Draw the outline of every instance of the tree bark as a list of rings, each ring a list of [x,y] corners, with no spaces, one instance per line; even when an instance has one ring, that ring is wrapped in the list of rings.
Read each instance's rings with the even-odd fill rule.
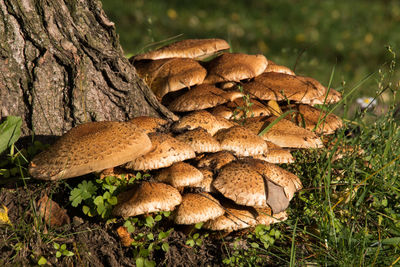
[[[134,68],[124,56],[113,24],[104,13],[99,0],[0,0],[0,118],[10,115],[22,116],[23,122],[22,133],[26,135],[33,133],[37,135],[60,135],[72,127],[83,122],[111,120],[124,121],[139,115],[149,115],[176,118],[170,111],[160,104],[145,83],[137,76]]]

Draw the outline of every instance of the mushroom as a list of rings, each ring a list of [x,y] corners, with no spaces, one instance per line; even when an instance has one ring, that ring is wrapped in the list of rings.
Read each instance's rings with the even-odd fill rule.
[[[186,186],[192,186],[197,183],[201,182],[203,179],[203,174],[197,169],[191,165],[187,163],[183,162],[176,162],[172,166],[162,169],[155,177],[156,180],[169,184],[176,188],[182,188]]]
[[[210,169],[206,168],[199,168],[199,170],[203,175],[203,180],[198,183],[192,185],[192,187],[200,188],[201,190],[205,192],[215,193],[219,192],[213,187],[212,183],[214,179],[213,176],[214,175],[212,171]]]
[[[200,127],[204,129],[212,135],[213,135],[219,130],[224,128],[228,128],[234,126],[234,123],[228,121],[223,118],[218,118],[214,116],[210,113],[204,110],[200,110],[198,111],[194,111],[183,117],[177,122],[173,126],[173,130],[175,131],[192,130]]]
[[[57,140],[49,149],[38,154],[31,162],[29,168],[29,172],[34,178],[46,180],[56,180],[74,177],[120,165],[139,157],[151,150],[152,146],[150,139],[146,134],[133,124],[128,122],[107,122],[93,122],[85,123],[73,128]]]
[[[157,97],[161,100],[163,96],[170,92],[177,91],[184,88],[193,86],[197,84],[201,84],[206,76],[206,70],[195,60],[187,58],[172,58],[168,59],[163,59],[151,61],[140,61],[133,63],[139,75],[147,84],[152,90]]]
[[[248,104],[243,98],[239,98],[227,103],[223,105],[220,105],[212,109],[211,113],[215,116],[220,116],[226,119],[239,119],[247,117],[255,117],[262,116],[271,115],[271,112],[269,108],[258,101],[254,99],[249,100]]]
[[[261,74],[266,68],[268,64],[267,60],[264,56],[260,54],[256,55],[250,55],[238,53],[225,53],[220,56],[210,61],[207,67],[208,74],[203,83],[213,84],[222,82],[233,81],[239,82],[240,80],[253,78]]]
[[[267,141],[266,141],[268,148],[268,153],[265,155],[257,155],[253,156],[254,158],[263,160],[270,163],[280,164],[285,163],[293,163],[294,159],[292,155],[288,149],[284,149],[281,147],[271,142]]]
[[[208,57],[218,52],[218,51],[230,49],[229,44],[225,40],[219,39],[188,39],[177,42],[171,44],[167,46],[161,48],[154,51],[149,52],[132,57],[131,60],[138,60],[149,59],[153,60],[167,58],[184,58],[203,59]]]
[[[207,193],[188,193],[183,196],[181,205],[176,209],[175,223],[180,224],[195,224],[200,222],[204,222],[218,217],[224,214],[224,210],[217,200]]]
[[[201,84],[192,88],[187,92],[170,102],[168,106],[171,111],[178,112],[183,112],[187,111],[200,110],[210,108],[224,103],[228,101],[231,96],[225,97],[226,92],[212,85],[205,84]]]
[[[219,151],[221,152],[212,153],[204,155],[203,157],[198,160],[197,165],[199,167],[208,167],[217,170],[224,166],[225,165],[235,160],[236,160],[236,158],[231,152],[225,151]]]
[[[160,133],[152,133],[148,135],[153,145],[152,150],[146,154],[131,161],[125,164],[124,167],[128,169],[139,170],[148,170],[157,169],[170,166],[174,163],[195,157],[195,153],[192,147],[166,134]]]
[[[152,183],[143,181],[132,189],[118,195],[118,203],[113,210],[113,215],[118,216],[127,217],[161,211],[169,211],[174,210],[174,208],[182,202],[182,198],[177,189],[169,185],[162,183]]]
[[[319,137],[312,132],[308,130],[298,126],[292,122],[285,119],[281,119],[278,123],[274,124],[269,130],[261,135],[264,140],[272,142],[282,147],[297,148],[318,148],[323,147],[323,144]],[[256,134],[260,134],[269,124],[275,121],[278,117],[272,116],[270,117],[261,117],[249,118],[245,119],[244,123],[244,127]]]
[[[193,130],[190,130],[184,133],[175,136],[176,139],[189,145],[193,148],[196,153],[213,152],[217,152],[221,150],[221,146],[220,144],[212,135],[202,128],[201,129],[200,127]]]
[[[219,130],[214,136],[221,144],[222,149],[234,152],[235,156],[250,156],[262,154],[266,154],[268,151],[268,147],[264,140],[249,130],[241,126],[235,126],[233,127]]]
[[[327,89],[314,79],[307,77],[297,76],[274,72],[266,72],[256,77],[253,81],[243,84],[243,89],[252,96],[264,100],[270,100],[281,101],[285,100],[296,101],[294,102],[309,104],[319,98],[327,92]]]
[[[285,66],[279,65],[274,62],[273,62],[270,60],[268,60],[268,65],[264,72],[275,72],[282,73],[290,75],[295,75],[295,73],[289,68]]]

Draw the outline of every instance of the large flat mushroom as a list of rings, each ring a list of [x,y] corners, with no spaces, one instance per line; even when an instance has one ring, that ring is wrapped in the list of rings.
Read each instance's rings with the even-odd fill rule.
[[[120,165],[139,157],[151,150],[152,146],[150,139],[145,133],[133,124],[128,122],[91,122],[83,124],[73,128],[61,137],[47,150],[37,155],[31,162],[29,168],[29,172],[34,178],[46,180],[56,180],[69,178],[83,175],[95,171],[99,171]]]
[[[220,144],[212,135],[202,128],[201,129],[200,127],[193,130],[190,130],[184,133],[175,136],[176,139],[185,143],[191,146],[197,154],[198,153],[213,152],[217,152],[221,150],[221,146]]]
[[[184,58],[203,59],[213,55],[219,51],[224,50],[230,49],[229,44],[225,40],[221,39],[188,39],[186,40],[178,41],[162,48],[132,57],[131,61],[136,60],[150,59],[152,60],[168,58]]]
[[[117,216],[127,217],[161,211],[171,211],[183,201],[181,196],[177,189],[169,185],[161,183],[142,182],[132,189],[122,193],[118,197],[118,203],[113,210],[113,214]]]

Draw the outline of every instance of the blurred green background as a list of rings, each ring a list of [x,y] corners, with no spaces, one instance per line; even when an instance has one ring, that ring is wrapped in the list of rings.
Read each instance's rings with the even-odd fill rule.
[[[327,86],[333,67],[335,71],[332,86],[341,90],[341,85],[346,84],[342,90],[348,91],[370,73],[377,73],[359,88],[352,98],[364,96],[375,96],[378,89],[379,69],[385,70],[393,56],[385,49],[389,44],[396,53],[400,45],[400,1],[346,0],[303,1],[291,0],[249,0],[245,1],[211,0],[194,1],[184,0],[154,0],[150,1],[138,0],[103,0],[103,7],[110,19],[116,23],[116,29],[120,36],[120,41],[127,56],[161,46],[161,42],[177,36],[174,40],[193,38],[222,38],[230,42],[233,52],[262,53],[275,62],[294,68],[297,74],[314,77]],[[395,84],[399,77],[397,72],[397,77],[392,78]]]

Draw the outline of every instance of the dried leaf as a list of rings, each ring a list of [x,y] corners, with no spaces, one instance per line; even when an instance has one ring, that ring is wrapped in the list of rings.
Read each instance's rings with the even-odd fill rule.
[[[2,205],[1,209],[0,207],[0,225],[3,224],[5,224],[12,225],[12,224],[8,216],[8,209],[5,205]]]
[[[65,209],[61,208],[57,203],[52,200],[46,195],[45,195],[37,202],[39,213],[44,219],[47,224],[51,226],[61,226],[65,224],[69,224],[70,223],[70,219]]]
[[[126,227],[122,226],[120,226],[117,230],[118,235],[120,238],[123,246],[127,247],[131,246],[132,242],[134,241],[131,237]]]

